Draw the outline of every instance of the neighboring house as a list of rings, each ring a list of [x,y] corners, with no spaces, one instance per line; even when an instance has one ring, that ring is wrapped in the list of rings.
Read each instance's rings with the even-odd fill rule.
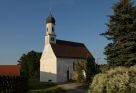
[[[45,45],[40,61],[40,81],[45,82],[51,81],[54,82],[58,83],[59,82],[65,82],[69,80],[75,80],[77,76],[76,72],[75,71],[75,65],[79,62],[86,62],[87,57],[92,57],[90,58],[94,59],[90,52],[89,51],[83,43],[79,43],[75,42],[60,40],[56,39],[55,28],[55,18],[51,15],[47,17],[46,22],[46,30],[45,41]]]
[[[0,65],[0,76],[20,76],[20,66],[18,65]]]

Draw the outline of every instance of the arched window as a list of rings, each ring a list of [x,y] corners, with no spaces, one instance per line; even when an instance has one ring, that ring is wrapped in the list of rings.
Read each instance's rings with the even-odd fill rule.
[[[47,27],[47,31],[48,33],[48,29]]]
[[[54,28],[52,26],[52,32],[54,32]]]

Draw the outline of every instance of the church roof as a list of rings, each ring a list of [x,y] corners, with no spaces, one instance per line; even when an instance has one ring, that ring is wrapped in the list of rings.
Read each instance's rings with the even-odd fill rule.
[[[93,57],[89,51],[83,43],[80,43],[68,41],[60,40],[56,40],[56,44],[51,44],[52,48],[54,52],[57,57],[68,58],[79,58],[86,59],[89,55],[89,57]]]
[[[0,75],[7,76],[20,76],[20,66],[18,65],[0,65]]]

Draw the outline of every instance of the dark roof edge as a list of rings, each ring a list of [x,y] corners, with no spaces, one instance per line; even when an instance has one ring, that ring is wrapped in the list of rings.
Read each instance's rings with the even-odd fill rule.
[[[66,42],[76,44],[84,45],[85,47],[84,43],[78,42],[68,41],[66,40],[56,39],[56,42],[60,42],[58,43],[62,42],[60,43]]]
[[[66,58],[77,59],[86,59],[88,58],[78,57],[68,57],[60,56],[56,56],[59,58]]]

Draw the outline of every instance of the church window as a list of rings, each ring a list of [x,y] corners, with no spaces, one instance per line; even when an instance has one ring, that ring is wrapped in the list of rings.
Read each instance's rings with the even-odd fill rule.
[[[54,28],[52,26],[52,32],[54,32]]]
[[[47,27],[47,31],[48,33],[48,29]]]

